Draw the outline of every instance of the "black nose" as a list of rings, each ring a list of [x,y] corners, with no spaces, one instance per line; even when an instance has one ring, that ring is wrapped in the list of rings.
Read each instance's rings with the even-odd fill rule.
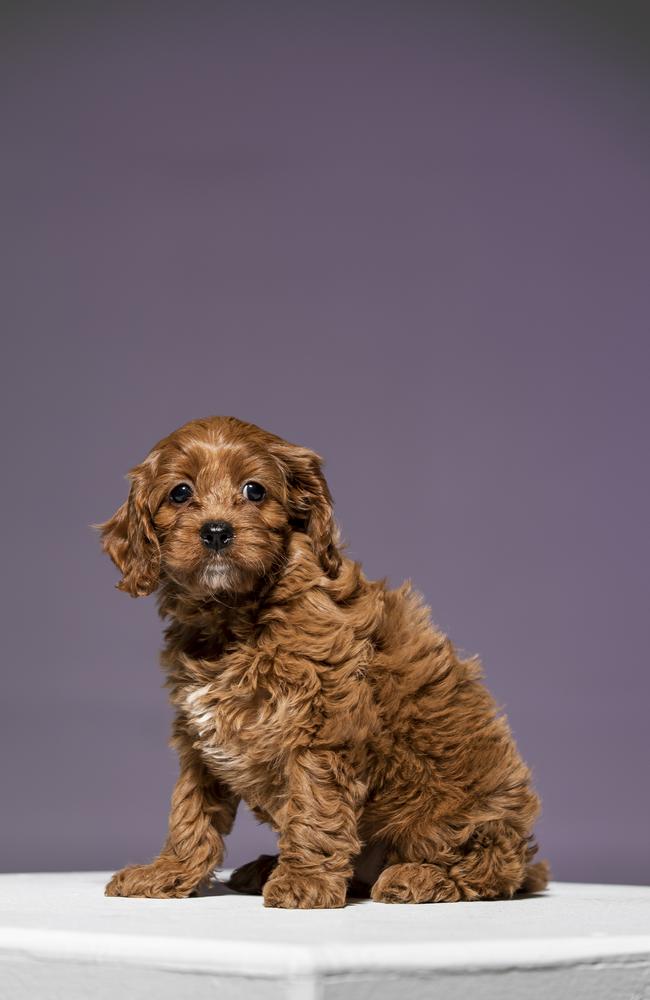
[[[208,521],[203,524],[199,530],[199,534],[202,541],[207,547],[215,551],[219,551],[231,543],[234,537],[234,531],[232,527],[229,523],[222,521]]]

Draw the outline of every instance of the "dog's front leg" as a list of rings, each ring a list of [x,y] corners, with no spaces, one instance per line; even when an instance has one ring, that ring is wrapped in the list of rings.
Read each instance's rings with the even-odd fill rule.
[[[173,743],[179,751],[180,773],[172,795],[167,840],[158,857],[149,864],[129,866],[116,873],[106,886],[105,894],[109,896],[140,896],[160,898],[186,897],[222,862],[224,850],[223,835],[229,832],[234,822],[238,801],[237,796],[207,773],[198,755],[187,738],[177,731]]]
[[[364,785],[356,776],[345,754],[339,750],[307,749],[299,752],[291,760],[288,772],[288,798],[280,816],[279,862],[264,885],[263,893],[265,906],[288,908],[319,908],[340,907],[345,904],[347,883],[353,871],[352,859],[360,849],[357,825],[365,793]]]

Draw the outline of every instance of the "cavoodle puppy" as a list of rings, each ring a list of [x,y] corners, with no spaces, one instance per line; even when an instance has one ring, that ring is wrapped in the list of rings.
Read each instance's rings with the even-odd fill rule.
[[[354,872],[364,849],[380,860],[368,887],[372,900],[388,903],[445,902],[494,898],[543,889],[549,876],[545,862],[531,862],[537,849],[531,833],[540,805],[505,718],[482,683],[478,659],[460,659],[449,639],[434,626],[422,599],[407,582],[396,590],[365,578],[360,565],[342,552],[319,455],[230,416],[193,420],[157,443],[143,461],[131,469],[129,497],[100,529],[102,545],[123,576],[116,587],[135,597],[156,593],[159,612],[166,623],[161,661],[175,714],[171,744],[179,754],[180,772],[172,796],[168,835],[157,859],[120,870],[105,887],[108,896],[187,897],[222,864],[225,835],[231,830],[240,798],[279,834],[279,857],[265,856],[235,872],[231,884],[245,891],[262,891],[266,906],[293,908],[340,907],[361,882]]]

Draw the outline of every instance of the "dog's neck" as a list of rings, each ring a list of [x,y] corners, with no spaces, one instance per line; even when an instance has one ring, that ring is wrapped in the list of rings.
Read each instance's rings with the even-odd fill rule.
[[[254,592],[243,594],[226,593],[222,595],[210,594],[203,596],[180,591],[174,582],[162,578],[157,595],[158,614],[169,622],[165,632],[168,639],[182,640],[183,649],[195,651],[196,655],[210,655],[229,643],[245,641],[256,629],[259,612],[267,592],[274,582],[266,579]]]

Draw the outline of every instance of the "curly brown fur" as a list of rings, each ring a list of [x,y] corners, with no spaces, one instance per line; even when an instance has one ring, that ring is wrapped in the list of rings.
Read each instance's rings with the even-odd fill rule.
[[[549,876],[545,862],[532,863],[536,848],[531,832],[540,804],[506,721],[483,684],[479,660],[459,658],[450,640],[431,623],[428,609],[408,582],[395,590],[365,577],[359,564],[342,554],[319,455],[229,416],[192,421],[159,442],[130,473],[130,495],[111,519],[99,526],[103,547],[123,574],[117,586],[134,597],[157,592],[158,610],[167,623],[161,660],[175,715],[172,743],[179,753],[180,773],[172,799],[168,839],[153,863],[118,871],[105,890],[110,896],[188,896],[223,860],[223,836],[231,829],[240,798],[279,833],[279,857],[256,862],[232,876],[247,891],[263,891],[265,905],[281,907],[342,907],[363,847],[379,846],[383,863],[370,892],[374,901],[423,902],[485,899],[544,889]],[[219,551],[207,548],[198,531],[209,521],[227,522],[231,536]],[[254,501],[243,488],[248,481],[263,485],[266,495]],[[188,499],[176,503],[169,495],[182,482],[192,491]]]

